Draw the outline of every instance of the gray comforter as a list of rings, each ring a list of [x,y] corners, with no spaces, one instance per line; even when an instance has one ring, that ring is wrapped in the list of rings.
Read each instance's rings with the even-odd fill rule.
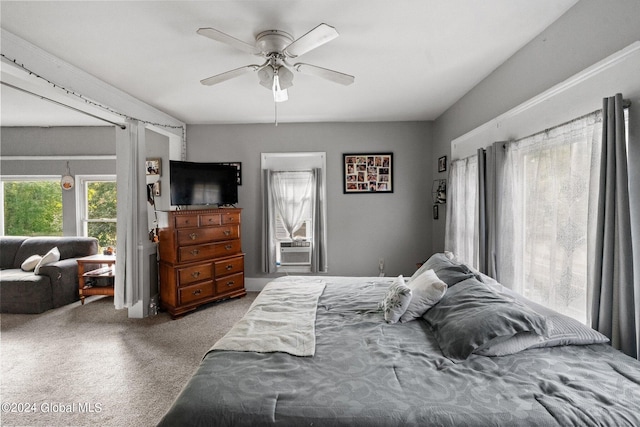
[[[640,426],[640,363],[605,344],[529,349],[513,355],[494,357],[472,355],[463,362],[455,363],[444,357],[426,322],[422,319],[396,324],[385,323],[377,307],[391,281],[385,279],[326,278],[327,286],[318,303],[316,322],[316,354],[312,357],[298,357],[283,353],[212,351],[205,356],[199,368],[160,423],[161,426],[257,426],[261,425],[366,426],[435,425],[444,426]]]

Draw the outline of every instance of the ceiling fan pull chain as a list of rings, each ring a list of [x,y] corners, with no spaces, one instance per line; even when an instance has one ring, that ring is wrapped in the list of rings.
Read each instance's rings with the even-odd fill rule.
[[[278,118],[277,113],[278,107],[277,109],[278,103],[274,101],[274,105],[275,121],[275,126],[278,126]]]

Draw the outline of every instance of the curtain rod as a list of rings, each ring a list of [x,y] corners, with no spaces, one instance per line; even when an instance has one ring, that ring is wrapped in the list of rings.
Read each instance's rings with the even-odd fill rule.
[[[122,129],[126,129],[126,125],[119,123],[114,122],[85,111],[79,109],[55,100],[46,97],[27,90],[8,83],[0,80],[0,82],[4,85],[39,98],[67,108],[86,115],[119,127]]]
[[[547,133],[556,129],[562,126],[565,126],[574,122],[581,120],[602,110],[603,109],[599,109],[583,115],[568,121],[534,133],[530,135],[513,140],[505,141],[505,145],[508,142],[514,142],[519,141],[523,139],[530,138],[539,135],[543,133]],[[632,103],[629,99],[623,99],[623,109],[629,109]]]

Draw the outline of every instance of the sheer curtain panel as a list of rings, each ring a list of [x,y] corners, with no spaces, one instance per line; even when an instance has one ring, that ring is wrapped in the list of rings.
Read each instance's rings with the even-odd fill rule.
[[[504,163],[497,184],[501,186],[499,206],[499,231],[497,237],[497,280],[536,302],[586,323],[587,311],[587,235],[589,204],[589,185],[594,137],[598,138],[601,113],[597,112],[554,128],[504,145]]]
[[[285,229],[290,239],[294,239],[294,232],[302,225],[304,212],[310,207],[311,202],[313,179],[313,175],[311,171],[271,171],[271,190],[273,193],[274,206],[279,214]]]
[[[458,259],[477,268],[478,264],[477,237],[478,211],[477,207],[478,175],[478,156],[474,155],[467,158],[453,161],[450,168],[447,202],[447,216],[445,235],[445,250],[454,253]]]

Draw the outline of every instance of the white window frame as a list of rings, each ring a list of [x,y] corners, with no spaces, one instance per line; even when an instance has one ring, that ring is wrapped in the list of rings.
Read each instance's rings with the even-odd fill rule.
[[[326,152],[290,152],[286,153],[261,153],[261,169],[281,170],[285,171],[308,170],[313,168],[317,168],[321,169],[323,182],[326,182]],[[281,240],[276,239],[275,245],[276,261],[276,271],[279,273],[307,273],[311,272],[311,265],[297,266],[299,265],[280,265]],[[307,225],[307,240],[312,241],[313,237],[312,226]],[[282,241],[288,241],[291,239],[284,239]],[[326,201],[326,193],[324,197]]]
[[[88,222],[116,222],[117,218],[108,219],[92,220],[88,219],[88,210],[87,185],[91,182],[116,182],[116,174],[110,175],[76,175],[75,179],[76,181],[76,223],[77,235],[80,236],[88,237]]]

